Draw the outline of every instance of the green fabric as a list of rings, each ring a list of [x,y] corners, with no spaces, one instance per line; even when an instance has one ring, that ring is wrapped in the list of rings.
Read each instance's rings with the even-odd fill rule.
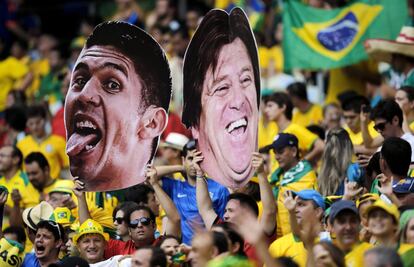
[[[235,266],[242,267],[253,267],[253,265],[252,263],[248,261],[248,259],[238,256],[225,256],[227,257],[214,259],[208,262],[207,267],[231,267]]]
[[[285,70],[290,70],[294,68],[311,69],[331,69],[351,65],[368,58],[364,46],[364,40],[371,38],[383,38],[389,40],[395,40],[408,15],[407,2],[391,0],[358,0],[350,1],[346,6],[329,10],[314,8],[297,0],[285,1],[283,12],[283,45]]]
[[[297,165],[285,172],[280,168],[276,169],[272,174],[270,178],[270,183],[273,187],[273,193],[275,198],[277,199],[279,191],[279,187],[282,186],[299,181],[301,178],[311,171],[312,171],[312,167],[310,163],[305,160],[301,160],[303,161],[299,161]]]
[[[414,218],[414,209],[410,209],[403,212],[400,217],[399,223],[400,231],[402,231],[411,219]]]
[[[371,186],[370,193],[375,193],[379,195],[380,193],[378,189],[377,188],[378,184],[379,186],[379,181],[378,179],[374,179],[374,180]]]
[[[412,249],[401,255],[401,257],[403,264],[404,267],[413,267],[414,265],[414,249]]]
[[[403,85],[404,86],[409,86],[414,87],[414,69],[410,71],[407,78],[404,80]]]

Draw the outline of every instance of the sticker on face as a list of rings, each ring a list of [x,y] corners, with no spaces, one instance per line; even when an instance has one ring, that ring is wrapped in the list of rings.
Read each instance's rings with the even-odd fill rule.
[[[86,43],[78,58],[72,73],[70,85],[65,104],[65,124],[67,135],[67,145],[66,150],[70,160],[70,168],[72,175],[84,182],[86,191],[107,191],[125,188],[145,181],[145,167],[151,161],[156,150],[159,138],[167,123],[167,114],[171,92],[170,70],[163,51],[159,45],[152,37],[142,30],[130,24],[122,22],[104,22],[96,27]]]
[[[256,43],[245,13],[239,8],[235,8],[229,14],[222,10],[216,9],[209,11],[197,29],[187,49],[184,61],[184,98],[183,123],[190,128],[194,138],[198,140],[198,149],[202,152],[204,159],[201,164],[201,168],[206,172],[209,177],[228,187],[237,188],[246,184],[252,176],[254,171],[252,167],[252,153],[257,150],[257,129],[259,109],[260,85],[260,78]]]

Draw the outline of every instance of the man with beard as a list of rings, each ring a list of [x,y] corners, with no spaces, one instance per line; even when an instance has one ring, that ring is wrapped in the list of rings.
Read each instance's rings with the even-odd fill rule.
[[[71,81],[65,104],[65,125],[67,133],[67,144],[66,151],[69,156],[71,173],[85,183],[85,191],[106,191],[129,187],[145,180],[145,167],[152,158],[156,149],[159,137],[167,125],[167,113],[171,92],[171,84],[170,71],[165,55],[158,43],[144,31],[130,24],[122,22],[104,22],[97,26],[88,39],[76,63],[72,74]]]

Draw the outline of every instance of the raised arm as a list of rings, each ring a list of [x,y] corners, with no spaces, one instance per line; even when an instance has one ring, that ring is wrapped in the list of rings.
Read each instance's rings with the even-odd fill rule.
[[[313,164],[316,164],[319,159],[322,155],[324,150],[325,145],[323,141],[322,140],[318,138],[314,143],[311,150],[306,154],[304,158]]]
[[[156,168],[157,176],[159,177],[163,177],[163,176],[179,172],[183,172],[184,171],[184,167],[181,165],[167,165],[165,166],[154,166],[155,170]]]
[[[264,160],[262,155],[258,152],[254,152],[252,156],[252,166],[256,171],[258,175],[259,184],[261,201],[262,201],[263,209],[261,218],[260,222],[264,232],[267,236],[271,236],[274,234],[276,227],[276,214],[277,210],[276,203],[274,199],[272,190],[270,185],[265,174],[264,165]]]
[[[296,215],[295,210],[297,203],[294,197],[293,196],[292,191],[286,191],[284,194],[284,205],[287,210],[288,210],[289,214],[289,220],[291,228],[291,233],[292,231],[293,235],[299,237],[300,235],[300,228],[298,224]]]
[[[214,210],[212,201],[209,193],[206,179],[204,173],[200,168],[199,163],[204,159],[200,151],[194,152],[194,156],[191,164],[191,168],[195,168],[196,172],[196,193],[197,207],[207,229],[209,230],[212,226],[218,215]]]
[[[75,182],[73,191],[77,198],[78,202],[78,211],[79,219],[80,225],[88,219],[91,219],[91,216],[88,207],[84,190],[84,183],[79,180],[80,179],[75,179],[74,183]]]
[[[165,192],[162,188],[159,182],[158,178],[160,177],[157,172],[157,169],[151,165],[147,167],[146,174],[147,180],[153,188],[158,199],[165,212],[166,216],[168,219],[167,224],[165,230],[166,234],[173,235],[177,237],[181,237],[181,219],[178,211],[175,205],[169,196]]]

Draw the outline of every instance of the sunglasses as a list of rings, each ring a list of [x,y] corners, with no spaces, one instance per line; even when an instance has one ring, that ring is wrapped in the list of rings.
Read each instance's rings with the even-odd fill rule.
[[[382,122],[374,125],[374,129],[377,131],[384,131],[385,127],[387,123],[387,121],[383,122]]]
[[[133,220],[129,223],[129,227],[134,229],[138,227],[139,223],[140,223],[144,226],[149,226],[151,224],[152,220],[150,218],[146,217],[141,217],[141,218]]]
[[[117,224],[122,224],[123,223],[125,219],[121,217],[116,217],[118,218],[114,218],[114,222],[119,223]]]

